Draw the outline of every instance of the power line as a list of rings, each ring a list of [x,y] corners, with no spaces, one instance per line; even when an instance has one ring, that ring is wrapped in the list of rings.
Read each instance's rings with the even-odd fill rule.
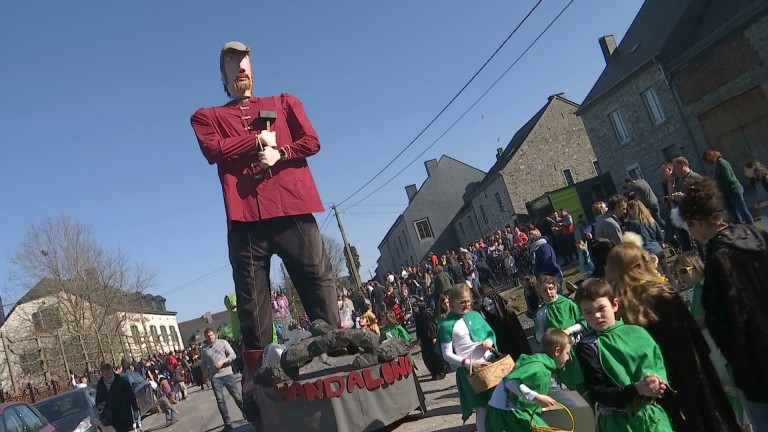
[[[223,272],[223,271],[231,267],[227,264],[216,269],[212,271],[190,281],[165,292],[160,294],[162,296],[179,292],[199,283],[212,278]]]
[[[422,130],[390,161],[378,172],[370,179],[354,192],[337,204],[341,205],[350,199],[371,183],[389,167],[408,149],[418,140],[421,136],[447,109],[470,84],[489,63],[525,22],[542,2],[544,0],[539,0],[533,7],[513,30],[509,35],[485,62],[480,68],[458,92]]]
[[[326,210],[327,214],[326,217],[321,225],[319,230],[322,234],[323,229],[324,229],[326,224],[329,220],[331,215],[332,214],[330,210]]]
[[[379,191],[400,175],[430,149],[441,139],[479,103],[522,58],[562,15],[575,0],[571,0],[555,17],[533,41],[516,59],[501,75],[498,79],[494,81],[488,89],[466,110],[435,140],[409,163],[388,180],[363,198],[345,208],[348,210],[358,205]]]

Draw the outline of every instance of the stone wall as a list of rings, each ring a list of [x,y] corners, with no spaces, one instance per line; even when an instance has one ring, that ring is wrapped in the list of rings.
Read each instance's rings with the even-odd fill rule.
[[[503,176],[515,211],[519,214],[527,214],[525,203],[542,195],[547,192],[567,186],[563,173],[563,169],[570,169],[575,183],[596,176],[593,162],[596,158],[581,118],[575,115],[577,105],[565,101],[557,96],[552,96],[552,101],[523,144],[502,171]]]
[[[639,166],[644,177],[653,187],[657,195],[661,196],[661,180],[658,174],[658,167],[665,159],[667,154],[684,154],[691,162],[697,171],[701,169],[697,152],[688,129],[682,119],[674,94],[666,81],[659,65],[649,62],[629,78],[583,109],[582,118],[590,141],[602,172],[610,172],[618,191],[628,175],[627,168],[635,164]],[[654,88],[666,119],[654,126],[641,94],[650,88]],[[630,138],[625,144],[619,144],[608,114],[618,109],[622,113]]]

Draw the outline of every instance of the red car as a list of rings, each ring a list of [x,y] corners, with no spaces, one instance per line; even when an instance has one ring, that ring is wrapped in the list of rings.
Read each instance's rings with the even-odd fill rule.
[[[46,420],[44,416],[37,411],[32,405],[22,402],[8,402],[0,404],[0,431],[5,432],[23,432],[27,431],[44,432],[58,432],[57,428]]]

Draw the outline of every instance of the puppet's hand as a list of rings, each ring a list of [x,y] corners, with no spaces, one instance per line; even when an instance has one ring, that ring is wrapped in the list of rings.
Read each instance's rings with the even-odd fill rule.
[[[270,131],[262,130],[257,137],[258,138],[258,142],[261,146],[265,147],[276,147],[276,135],[275,131]]]

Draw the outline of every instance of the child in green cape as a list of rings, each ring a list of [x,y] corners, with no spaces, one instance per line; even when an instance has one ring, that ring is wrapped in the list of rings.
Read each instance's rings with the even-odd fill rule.
[[[586,323],[577,305],[570,299],[558,294],[559,283],[556,279],[550,276],[543,275],[538,277],[539,296],[545,303],[537,310],[534,320],[534,333],[537,341],[541,343],[546,330],[552,328],[556,328],[575,338],[584,330]],[[572,361],[565,365],[564,369],[556,371],[556,376],[560,382],[566,385],[569,389],[577,391],[584,396],[586,392],[583,376],[574,352],[570,352]]]
[[[490,432],[525,432],[530,431],[531,418],[533,424],[544,426],[548,424],[540,417],[539,407],[545,408],[555,406],[556,401],[546,394],[550,386],[553,372],[563,367],[569,361],[572,342],[570,336],[561,330],[552,328],[547,330],[542,338],[542,352],[530,355],[526,354],[521,355],[513,369],[495,388],[488,405],[486,417],[486,429]]]
[[[412,339],[409,333],[403,326],[398,323],[395,313],[391,310],[388,310],[383,313],[381,318],[380,337],[381,342],[394,338],[399,338],[409,342],[411,342]]]
[[[576,350],[588,389],[596,403],[597,421],[597,432],[672,432],[671,420],[663,407],[655,401],[666,389],[666,371],[660,348],[646,330],[638,326],[626,325],[615,317],[620,303],[610,285],[602,279],[588,279],[577,292],[575,298],[590,327],[597,332],[597,338],[585,336],[579,344]]]
[[[493,356],[490,350],[497,342],[493,331],[481,315],[472,309],[472,293],[470,287],[464,282],[453,286],[449,292],[450,311],[439,324],[438,331],[438,342],[444,360],[457,368],[456,379],[462,411],[462,420],[466,421],[471,415],[472,411],[476,409],[476,427],[479,432],[485,432],[485,408],[494,389],[489,389],[479,394],[475,394],[468,381],[469,370],[470,364],[481,368],[488,365]]]

